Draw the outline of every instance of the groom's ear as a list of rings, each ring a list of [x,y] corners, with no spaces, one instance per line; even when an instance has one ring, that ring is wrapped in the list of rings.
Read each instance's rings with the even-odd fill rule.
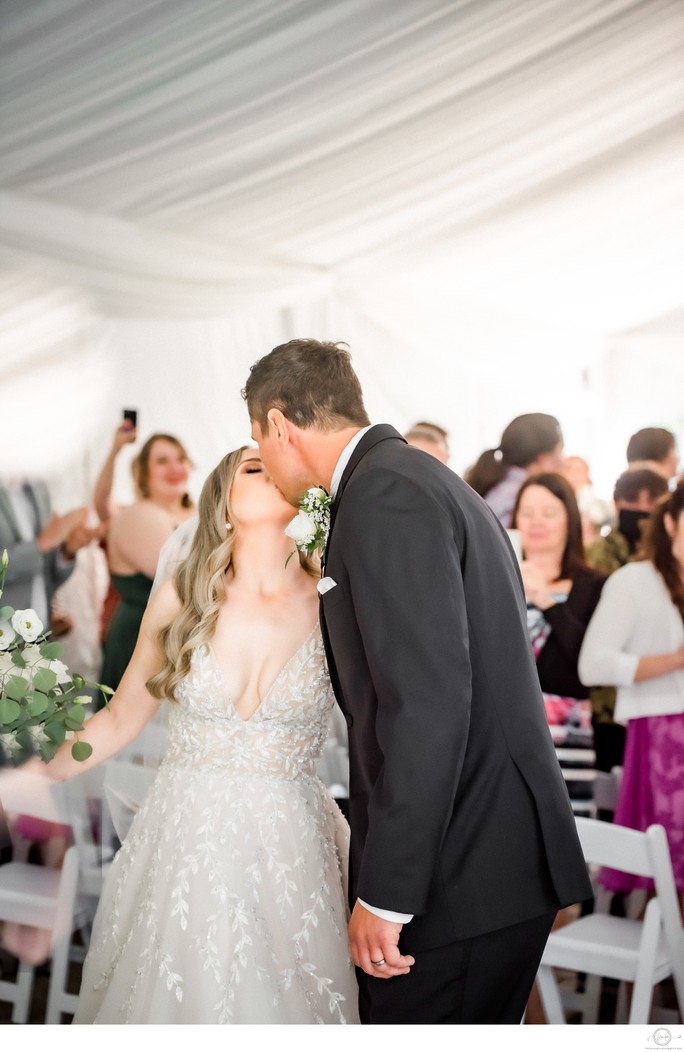
[[[269,432],[274,441],[278,443],[282,448],[286,448],[290,440],[291,425],[280,409],[272,408],[267,412],[267,417]]]

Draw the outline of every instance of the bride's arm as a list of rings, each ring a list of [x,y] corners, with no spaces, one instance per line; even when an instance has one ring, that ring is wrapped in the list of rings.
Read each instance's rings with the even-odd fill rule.
[[[172,582],[167,582],[149,603],[142,621],[135,650],[120,684],[108,706],[91,717],[78,737],[92,746],[92,755],[85,761],[76,761],[71,754],[72,741],[65,742],[46,766],[39,761],[31,762],[35,770],[44,769],[51,779],[63,782],[107,760],[137,738],[145,726],[158,710],[160,702],[151,695],[146,686],[146,681],[162,667],[162,655],[157,639],[160,629],[171,622],[179,612],[180,604]]]

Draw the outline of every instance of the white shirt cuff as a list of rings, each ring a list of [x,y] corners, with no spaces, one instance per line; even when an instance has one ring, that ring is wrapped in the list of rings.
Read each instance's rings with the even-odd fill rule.
[[[398,913],[378,908],[370,905],[359,898],[357,901],[367,910],[382,919],[397,923],[404,924],[408,923],[412,920],[414,915]]]

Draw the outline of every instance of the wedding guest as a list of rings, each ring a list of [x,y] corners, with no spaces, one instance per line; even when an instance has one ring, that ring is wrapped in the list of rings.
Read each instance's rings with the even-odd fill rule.
[[[527,603],[527,624],[545,704],[549,726],[572,726],[591,733],[591,706],[587,687],[578,674],[578,660],[584,633],[598,602],[606,577],[587,566],[584,555],[581,518],[574,492],[566,478],[559,474],[548,473],[529,476],[521,486],[513,513],[513,527],[519,530],[524,556],[521,569]]]
[[[63,648],[63,659],[67,666],[76,670],[87,680],[97,682],[102,665],[102,650],[99,626],[103,607],[110,581],[106,557],[99,539],[99,532],[104,530],[93,510],[89,509],[88,523],[95,535],[91,543],[83,547],[76,553],[73,573],[54,593],[52,607],[53,626],[57,617],[69,627],[58,636]]]
[[[600,498],[596,494],[588,463],[584,458],[574,455],[565,457],[563,473],[570,483],[575,493],[582,521],[582,529],[585,546],[591,543],[601,536],[602,530],[611,526],[615,516],[615,508],[611,501]]]
[[[448,432],[439,425],[425,421],[418,421],[404,435],[408,444],[420,449],[434,456],[444,464],[448,464],[449,456]]]
[[[675,434],[667,429],[660,427],[647,427],[636,432],[629,439],[626,452],[627,463],[630,468],[648,468],[660,472],[668,481],[677,475],[679,459]]]
[[[7,549],[9,560],[2,602],[17,609],[33,609],[46,628],[52,628],[52,603],[55,590],[72,574],[76,552],[91,542],[96,533],[87,523],[88,507],[80,507],[62,514],[53,513],[49,490],[45,481],[38,479],[5,479],[0,482],[0,551]]]
[[[539,684],[525,630],[523,593],[518,566],[505,533],[491,512],[454,471],[414,448],[390,425],[371,426],[348,351],[341,345],[302,338],[277,347],[252,366],[243,394],[264,464],[281,491],[296,505],[310,486],[322,486],[333,497],[321,592],[321,624],[332,683],[349,728],[350,761],[351,879],[349,940],[360,983],[361,1020],[367,1024],[519,1023],[557,909],[592,894],[566,789],[545,719]]]
[[[506,528],[510,528],[513,510],[520,487],[528,476],[544,472],[562,472],[564,467],[563,452],[563,438],[560,425],[555,417],[541,413],[530,413],[516,417],[505,428],[498,447],[484,451],[474,465],[469,468],[464,475],[464,480],[483,497]]]
[[[13,774],[32,780],[48,777],[62,782],[108,759],[138,736],[161,704],[169,708],[169,735],[166,756],[106,878],[93,928],[74,1023],[113,1024],[357,1024],[357,989],[346,939],[347,908],[343,888],[349,829],[339,809],[315,774],[333,700],[317,618],[320,563],[290,557],[292,544],[284,531],[294,512],[264,469],[256,450],[243,447],[223,458],[204,484],[199,503],[199,523],[191,549],[175,579],[162,585],[147,607],[135,652],[110,706],[92,716],[79,736],[92,745],[92,756],[79,764],[66,743],[46,767],[35,760]]]
[[[172,435],[157,432],[147,439],[136,459],[136,474],[140,497],[130,506],[120,509],[110,520],[106,537],[106,548],[111,580],[120,598],[104,642],[100,681],[114,689],[120,682],[134,649],[141,621],[150,593],[161,548],[177,526],[193,516],[196,510],[187,489],[191,467],[187,452],[180,441]]]
[[[622,473],[615,483],[613,496],[617,515],[617,524],[609,532],[588,546],[586,554],[588,564],[606,574],[610,574],[637,557],[643,528],[657,500],[668,493],[668,482],[662,474],[647,468],[636,468]],[[592,720],[597,770],[608,772],[623,764],[626,731],[624,725],[615,721],[616,687],[604,685],[590,687],[590,698],[592,705]]]
[[[588,546],[586,554],[589,565],[607,574],[624,565],[635,557],[641,540],[642,528],[658,500],[668,492],[668,482],[662,474],[648,468],[637,468],[624,471],[615,482],[613,496],[617,518],[616,525],[606,534]]]
[[[106,558],[106,533],[111,520],[121,509],[121,505],[112,501],[116,461],[124,446],[134,443],[137,438],[137,428],[131,419],[124,419],[115,432],[112,445],[96,481],[93,493],[93,505],[105,532],[101,541],[101,548]],[[120,602],[120,596],[110,578],[107,591],[101,611],[100,620],[100,645],[104,643],[114,614]],[[136,462],[134,459],[132,467],[133,481],[136,499],[140,498],[136,475]]]
[[[96,481],[93,493],[93,504],[101,522],[108,522],[119,511],[121,506],[112,501],[112,495],[116,462],[120,453],[125,446],[135,443],[137,439],[137,428],[130,419],[125,419],[116,429],[111,447]]]
[[[645,530],[642,560],[630,562],[610,575],[587,631],[580,654],[579,669],[584,682],[612,684],[617,687],[616,720],[627,725],[623,771],[615,814],[616,823],[644,831],[651,824],[662,824],[666,830],[680,903],[684,909],[684,733],[684,484],[680,483],[675,490],[657,502]],[[650,886],[641,878],[604,870],[601,880],[610,890],[628,892],[634,887]]]

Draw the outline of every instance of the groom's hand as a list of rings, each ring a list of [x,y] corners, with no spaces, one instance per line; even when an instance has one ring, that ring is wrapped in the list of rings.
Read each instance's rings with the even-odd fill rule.
[[[402,924],[385,920],[370,912],[357,902],[354,907],[349,924],[348,932],[350,951],[353,962],[365,972],[376,978],[389,978],[399,975],[408,974],[411,965],[415,964],[415,958],[401,954],[398,945]],[[373,965],[372,961],[384,963]]]

